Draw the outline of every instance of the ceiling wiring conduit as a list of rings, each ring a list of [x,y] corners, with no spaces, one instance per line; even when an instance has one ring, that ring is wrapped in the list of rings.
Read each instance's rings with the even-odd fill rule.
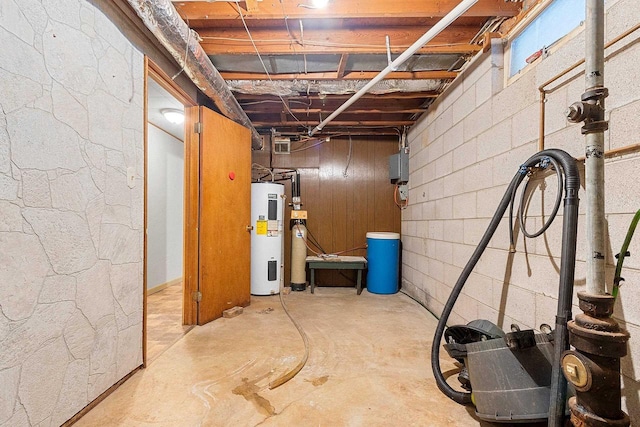
[[[197,34],[191,30],[180,16],[170,0],[127,0],[130,5],[146,26],[173,57],[185,73],[202,92],[212,99],[223,115],[251,130],[253,147],[261,147],[262,139],[246,114],[240,106],[220,74],[211,61],[199,42]]]
[[[419,50],[475,4],[479,0],[463,0],[428,31],[392,62],[376,76],[350,98],[341,106],[318,125],[308,135],[312,136],[323,129],[329,123],[370,90],[375,85],[409,59]]]

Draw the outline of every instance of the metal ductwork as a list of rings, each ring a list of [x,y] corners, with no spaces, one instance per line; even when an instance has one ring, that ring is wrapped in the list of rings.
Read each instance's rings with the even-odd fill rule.
[[[254,95],[297,96],[302,94],[313,93],[329,95],[354,94],[369,82],[365,80],[334,80],[318,81],[301,79],[299,80],[276,80],[272,81],[264,80],[228,80],[227,82],[231,90],[235,92]],[[444,84],[446,80],[411,80],[396,79],[380,81],[369,90],[369,94],[382,94],[408,92],[415,92],[436,91]]]
[[[222,114],[234,121],[250,129],[252,134],[252,147],[262,147],[262,139],[246,114],[240,106],[220,74],[214,66],[200,44],[198,34],[192,31],[180,16],[170,0],[127,0],[131,6],[143,22],[183,69],[185,73],[201,91],[212,99]]]

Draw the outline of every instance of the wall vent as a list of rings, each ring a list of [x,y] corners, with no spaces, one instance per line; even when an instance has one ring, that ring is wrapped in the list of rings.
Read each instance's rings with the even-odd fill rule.
[[[290,145],[291,143],[290,138],[277,137],[273,139],[273,152],[276,154],[290,154]]]

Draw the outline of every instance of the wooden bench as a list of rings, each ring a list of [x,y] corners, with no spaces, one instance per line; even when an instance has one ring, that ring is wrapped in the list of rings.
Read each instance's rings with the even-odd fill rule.
[[[367,266],[367,262],[366,258],[359,256],[342,256],[328,257],[306,256],[306,262],[310,270],[310,283],[311,293],[314,294],[315,280],[315,269],[342,270],[357,270],[357,283],[356,281],[357,294],[360,295],[362,291],[362,272]]]

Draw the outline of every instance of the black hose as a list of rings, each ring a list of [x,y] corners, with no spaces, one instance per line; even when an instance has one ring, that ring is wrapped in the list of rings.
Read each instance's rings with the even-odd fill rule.
[[[549,157],[548,162],[542,161],[540,167],[544,169],[547,167],[547,163],[551,163],[554,167],[557,179],[557,194],[553,209],[547,220],[539,230],[533,233],[527,231],[524,219],[524,210],[525,200],[530,179],[527,180],[521,194],[518,212],[518,219],[519,227],[526,238],[535,238],[541,235],[550,227],[556,216],[562,200],[563,188],[563,175],[556,160]],[[515,242],[513,230],[513,211],[515,203],[515,198],[517,191],[517,186],[512,190],[509,212],[509,226],[510,252],[515,253]]]
[[[574,159],[564,151],[555,150],[562,154],[559,160],[564,170],[565,178],[565,195],[563,211],[563,227],[561,261],[559,285],[559,294],[556,319],[556,328],[554,332],[554,353],[550,399],[549,420],[548,427],[559,427],[563,425],[565,414],[567,384],[561,369],[562,353],[569,348],[567,323],[572,317],[572,302],[575,268],[579,201],[578,194],[580,187],[580,176]]]
[[[575,261],[577,226],[578,192],[580,185],[579,173],[573,158],[563,150],[551,149],[542,151],[529,158],[521,167],[510,183],[477,247],[462,271],[444,307],[434,335],[431,354],[431,365],[438,388],[447,396],[458,403],[463,404],[471,403],[471,393],[457,391],[447,384],[440,367],[440,346],[448,318],[458,297],[468,278],[494,234],[517,188],[522,182],[531,167],[553,160],[557,170],[559,164],[565,177],[564,187],[565,193],[564,215],[558,311],[556,318],[554,366],[553,364],[549,421],[558,419],[557,414],[564,418],[564,407],[566,395],[566,382],[560,371],[560,358],[563,351],[568,348],[568,337],[566,323],[571,317],[571,301],[575,268]]]
[[[563,179],[562,174],[559,169],[559,165],[555,159],[549,158],[550,162],[554,167],[557,178],[557,194],[553,209],[547,220],[539,230],[533,233],[529,233],[526,229],[526,225],[524,219],[524,212],[523,207],[525,200],[527,186],[529,182],[528,180],[522,192],[518,212],[518,216],[520,228],[524,236],[531,238],[535,238],[541,235],[549,228],[556,216],[562,201],[563,187]]]

